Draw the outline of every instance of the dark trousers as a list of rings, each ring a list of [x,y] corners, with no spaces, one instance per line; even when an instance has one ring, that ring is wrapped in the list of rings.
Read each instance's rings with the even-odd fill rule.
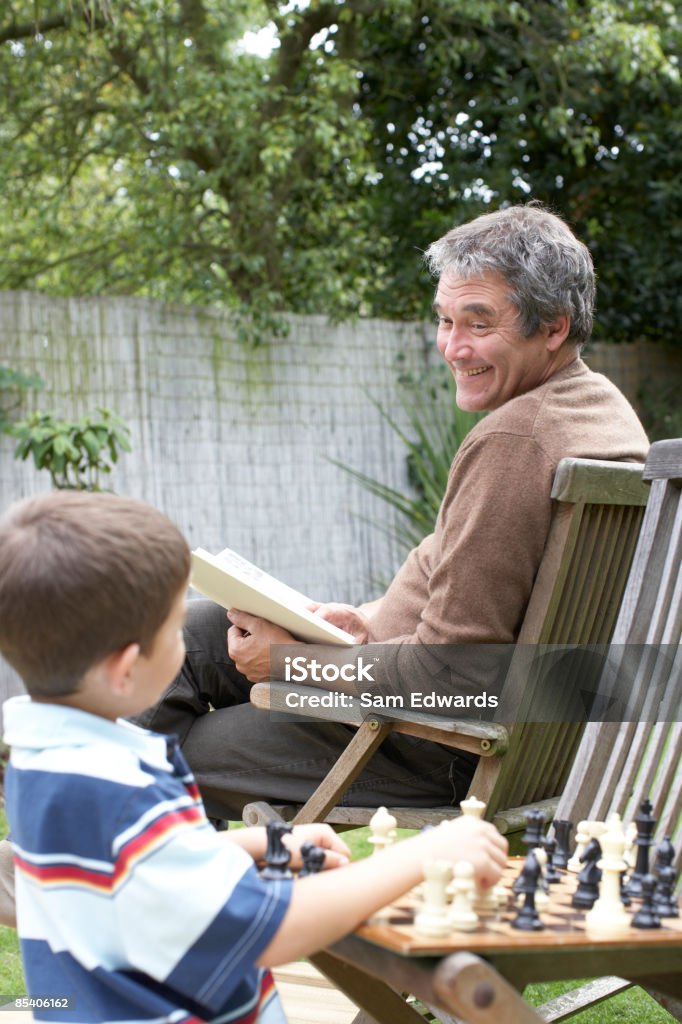
[[[356,731],[342,724],[310,721],[283,721],[249,704],[250,682],[236,669],[227,652],[226,634],[229,624],[224,610],[209,600],[189,601],[185,635],[187,651],[184,667],[158,704],[136,719],[139,724],[156,731],[176,733],[199,785],[210,817],[240,819],[244,804],[257,800],[279,803],[303,803],[325,777]],[[397,734],[389,735],[343,798],[342,804],[369,807],[385,805],[421,807],[455,805],[465,797],[477,758],[427,741]]]

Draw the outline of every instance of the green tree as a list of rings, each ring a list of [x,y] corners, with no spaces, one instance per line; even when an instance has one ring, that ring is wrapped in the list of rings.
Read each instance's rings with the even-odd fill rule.
[[[567,216],[593,248],[600,272],[600,331],[605,338],[677,337],[682,327],[682,100],[678,59],[682,44],[679,7],[668,0],[406,0],[321,0],[285,4],[268,0],[53,0],[8,0],[0,17],[0,229],[6,257],[0,269],[0,288],[39,288],[54,293],[140,293],[171,300],[217,302],[259,315],[266,328],[272,310],[412,318],[425,314],[430,287],[419,271],[419,250],[449,227],[493,205],[539,197]],[[278,44],[267,59],[243,51],[243,31],[271,22]]]

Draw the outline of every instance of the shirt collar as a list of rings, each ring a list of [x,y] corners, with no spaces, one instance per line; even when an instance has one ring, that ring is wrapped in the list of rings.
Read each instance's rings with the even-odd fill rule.
[[[4,742],[10,746],[37,749],[53,747],[70,747],[87,746],[99,743],[109,743],[126,747],[147,763],[166,771],[171,769],[167,756],[167,737],[150,732],[122,719],[112,721],[84,711],[64,705],[34,702],[29,696],[23,695],[11,698],[3,704]]]

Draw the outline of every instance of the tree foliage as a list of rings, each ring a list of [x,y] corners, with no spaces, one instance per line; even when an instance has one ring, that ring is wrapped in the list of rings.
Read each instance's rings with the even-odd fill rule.
[[[285,4],[269,0],[7,0],[0,15],[0,230],[5,251],[0,288],[39,288],[56,294],[139,293],[170,300],[217,302],[266,317],[277,309],[343,316],[357,312],[399,318],[424,316],[430,297],[418,252],[454,223],[504,203],[540,198],[567,217],[593,248],[600,275],[600,331],[609,338],[678,336],[682,327],[682,94],[678,56],[682,49],[679,7],[668,0],[389,0],[317,0]],[[243,32],[271,22],[279,43],[266,59],[244,51]]]

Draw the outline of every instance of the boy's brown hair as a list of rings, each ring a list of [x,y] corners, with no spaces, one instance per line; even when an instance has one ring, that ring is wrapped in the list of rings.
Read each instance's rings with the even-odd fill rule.
[[[75,692],[86,672],[101,659],[131,643],[139,644],[143,655],[150,652],[157,633],[189,578],[190,558],[187,542],[174,524],[156,508],[133,499],[108,494],[77,491],[58,491],[17,502],[0,521],[0,652],[19,673],[32,696],[56,697]]]

